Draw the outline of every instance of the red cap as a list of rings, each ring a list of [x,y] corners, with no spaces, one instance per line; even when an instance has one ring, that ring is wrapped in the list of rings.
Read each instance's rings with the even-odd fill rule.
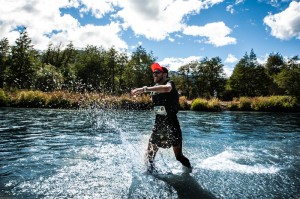
[[[152,72],[156,71],[156,70],[160,71],[164,73],[168,73],[168,69],[159,65],[158,63],[153,63],[151,66]]]

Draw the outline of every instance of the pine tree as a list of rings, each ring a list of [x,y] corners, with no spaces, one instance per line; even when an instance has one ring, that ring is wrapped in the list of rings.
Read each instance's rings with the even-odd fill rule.
[[[229,81],[231,89],[239,95],[237,96],[247,96],[251,97],[256,96],[267,95],[269,91],[268,90],[269,86],[271,83],[270,77],[266,74],[266,71],[264,67],[258,63],[257,58],[253,50],[252,49],[249,56],[246,51],[246,53],[243,58],[239,61],[234,69]]]
[[[4,81],[5,71],[7,67],[9,58],[9,52],[10,48],[8,39],[6,38],[4,38],[0,40],[0,88],[3,88],[4,84]]]
[[[8,70],[8,82],[9,86],[14,87],[21,89],[29,89],[33,86],[34,80],[36,73],[35,60],[36,52],[33,48],[33,46],[26,30],[26,28],[22,29],[24,30],[21,30],[19,38],[15,41],[16,45],[12,47],[12,53],[11,64]]]

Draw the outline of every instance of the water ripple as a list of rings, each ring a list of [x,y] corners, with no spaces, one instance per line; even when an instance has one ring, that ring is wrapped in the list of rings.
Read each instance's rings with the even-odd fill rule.
[[[159,150],[156,159],[156,164],[160,173],[156,176],[145,174],[144,157],[145,151],[154,120],[154,115],[149,111],[124,111],[91,109],[81,110],[21,109],[0,109],[0,114],[5,118],[0,120],[0,197],[15,198],[190,198],[202,194],[209,198],[299,198],[300,176],[300,133],[299,114],[251,113],[236,113],[232,112],[214,113],[183,111],[178,114],[183,133],[184,154],[189,157],[193,167],[193,174],[184,174],[180,164],[175,159],[172,150]]]

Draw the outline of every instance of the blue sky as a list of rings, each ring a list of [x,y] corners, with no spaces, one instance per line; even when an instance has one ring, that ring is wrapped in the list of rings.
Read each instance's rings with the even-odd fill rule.
[[[18,36],[17,28],[25,25],[36,49],[45,50],[50,42],[57,44],[61,42],[66,45],[72,41],[76,48],[83,48],[89,44],[109,48],[113,46],[121,51],[132,52],[141,44],[148,52],[152,51],[158,62],[168,67],[172,70],[177,70],[179,66],[194,60],[206,57],[210,58],[218,56],[222,59],[225,71],[229,77],[237,61],[253,49],[261,63],[264,63],[269,53],[279,53],[286,58],[300,54],[300,0],[185,0],[63,0],[0,0],[0,39],[7,37],[12,44]]]

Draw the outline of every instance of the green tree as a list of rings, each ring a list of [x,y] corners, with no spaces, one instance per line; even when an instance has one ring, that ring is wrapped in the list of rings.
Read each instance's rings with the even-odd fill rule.
[[[62,45],[64,44],[60,43],[56,46],[53,45],[53,43],[49,43],[47,50],[43,53],[42,57],[42,61],[43,65],[49,65],[49,64],[56,67],[58,72],[62,74],[64,79],[63,87],[62,88],[66,89],[73,90],[75,86],[75,79],[76,81],[75,72],[75,64],[78,53],[78,52],[75,48],[72,42],[69,42],[69,43],[64,50]]]
[[[142,46],[139,46],[132,54],[127,65],[126,66],[125,73],[126,83],[128,87],[128,91],[135,87],[140,87],[153,84],[153,78],[150,66],[151,66],[151,64],[155,62],[156,59],[154,57],[152,52],[148,53]]]
[[[286,64],[282,56],[278,53],[274,54],[275,53],[271,53],[268,58],[266,63],[265,66],[267,73],[270,77],[272,81],[269,87],[269,93],[275,95],[279,95],[284,93],[284,91],[279,87],[275,81],[276,75],[282,71],[282,69],[284,69]]]
[[[78,60],[76,63],[77,79],[78,82],[80,82],[77,88],[77,90],[82,90],[93,91],[97,90],[103,92],[107,92],[107,81],[110,79],[106,76],[105,65],[105,52],[103,48],[99,48],[95,46],[92,46],[88,45],[83,52],[79,55]]]
[[[117,85],[116,85],[118,93],[122,93],[128,90],[127,89],[127,88],[125,76],[125,70],[126,66],[128,63],[128,57],[126,53],[124,52],[119,54],[117,62],[117,69],[115,71],[116,75],[115,77],[115,81]]]
[[[229,81],[230,86],[233,91],[237,93],[238,96],[254,96],[267,95],[268,93],[268,89],[271,81],[268,75],[267,75],[264,67],[258,63],[257,58],[253,50],[252,49],[249,56],[246,51],[246,53],[242,59],[238,62],[234,69]]]
[[[63,48],[63,44],[61,43],[57,44],[59,45],[54,46],[52,42],[50,42],[46,51],[42,57],[42,62],[46,64],[50,64],[58,68],[61,68],[63,64],[64,58],[64,56],[62,48]]]
[[[68,68],[69,63],[70,64],[74,64],[76,60],[77,52],[72,42],[69,42],[69,43],[66,47],[62,52],[62,58],[61,65],[62,63],[61,67],[64,69]]]
[[[15,41],[16,45],[12,46],[12,52],[11,63],[8,69],[7,82],[11,87],[15,87],[21,89],[30,89],[33,85],[36,73],[37,68],[36,61],[37,55],[38,55],[36,50],[34,50],[33,46],[26,30],[26,28],[25,28],[20,31],[20,35],[18,39]]]
[[[272,76],[278,74],[283,68],[285,64],[283,57],[278,53],[274,54],[275,53],[271,53],[268,57],[265,66],[267,70],[268,75]]]
[[[209,95],[210,97],[214,96],[217,97],[220,93],[224,91],[225,86],[226,82],[225,75],[223,68],[224,65],[222,63],[220,58],[219,57],[215,57],[210,59],[206,58],[202,60],[200,66],[202,66],[202,78],[204,79],[204,83],[206,83],[206,91]]]
[[[106,85],[107,90],[112,93],[115,93],[115,78],[117,70],[118,64],[118,57],[119,55],[117,51],[114,47],[113,47],[109,49],[106,54],[105,64],[107,80]]]
[[[177,81],[175,81],[177,88],[183,93],[181,94],[187,96],[188,99],[190,99],[194,96],[192,96],[193,91],[192,82],[194,78],[193,77],[194,73],[192,73],[193,69],[195,69],[198,63],[196,60],[195,62],[191,62],[180,67],[179,66],[178,73],[179,78],[177,78]],[[172,78],[175,80],[176,80],[176,78]]]
[[[204,97],[209,98],[214,96],[216,97],[223,92],[226,84],[225,74],[223,70],[223,65],[219,57],[215,57],[210,59],[206,58],[200,61],[196,60],[191,62],[190,63],[180,67],[178,71],[179,76],[182,77],[178,87],[183,90],[183,94],[186,94],[188,98]]]
[[[108,78],[106,83],[107,91],[112,93],[113,94],[118,94],[122,93],[125,88],[126,91],[126,87],[124,79],[124,75],[125,67],[128,62],[128,56],[124,53],[118,51],[113,47],[112,47],[104,54],[106,54],[105,59],[105,70],[107,78]]]
[[[279,73],[276,75],[275,80],[279,87],[284,90],[286,94],[290,95],[295,96],[299,99],[298,100],[300,99],[300,65],[297,61],[299,60],[298,56],[296,56],[291,58],[290,58],[288,62],[286,67]]]
[[[35,86],[36,89],[43,91],[50,92],[48,91],[53,91],[57,89],[61,89],[62,87],[63,81],[63,77],[59,70],[57,70],[57,68],[51,65],[46,65],[42,67],[37,71],[37,76]]]
[[[7,67],[9,58],[9,52],[10,48],[8,39],[6,38],[4,38],[0,40],[0,88],[3,88],[4,84],[4,79],[5,71]]]
[[[72,90],[74,90],[76,78],[75,65],[78,53],[78,52],[75,48],[72,42],[70,42],[62,52],[62,58],[61,65],[58,72],[62,74],[63,76],[63,87],[61,88]]]

